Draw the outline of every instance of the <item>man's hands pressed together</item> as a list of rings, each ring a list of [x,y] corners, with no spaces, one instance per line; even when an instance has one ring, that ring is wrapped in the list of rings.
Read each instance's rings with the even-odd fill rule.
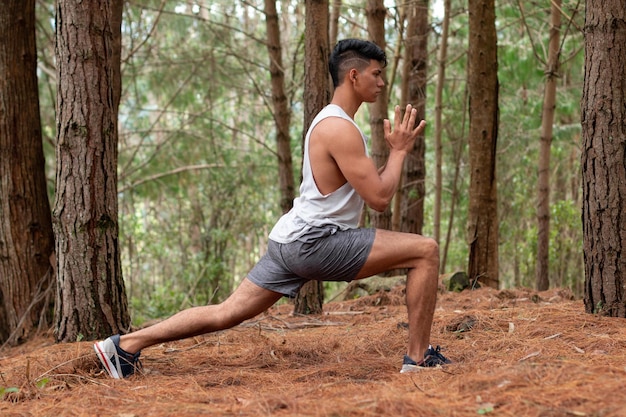
[[[409,152],[412,148],[417,137],[422,134],[426,126],[426,121],[422,120],[416,127],[417,111],[411,104],[407,104],[404,115],[401,114],[400,106],[396,105],[394,110],[395,114],[394,119],[394,128],[392,132],[391,127],[391,122],[387,119],[384,120],[384,136],[391,151]]]

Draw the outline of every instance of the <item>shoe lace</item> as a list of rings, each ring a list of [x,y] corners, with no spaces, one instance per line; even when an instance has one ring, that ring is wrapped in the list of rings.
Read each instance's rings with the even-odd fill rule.
[[[140,351],[134,354],[130,354],[126,352],[121,352],[121,354],[119,353],[121,368],[122,366],[122,372],[125,377],[135,373],[135,371],[142,371],[143,367],[142,363],[139,358],[140,356]]]
[[[132,362],[131,363],[135,371],[142,371],[143,369],[143,365],[140,359],[139,358],[140,354],[139,352],[135,354],[134,354],[132,358]]]
[[[450,360],[444,356],[441,352],[440,346],[436,346],[436,348],[432,348],[428,351],[426,356],[424,359],[425,364],[429,366],[433,366],[446,364],[450,363]]]

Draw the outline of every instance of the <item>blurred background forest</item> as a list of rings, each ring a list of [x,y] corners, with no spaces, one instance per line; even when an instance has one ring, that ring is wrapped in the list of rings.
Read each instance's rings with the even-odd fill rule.
[[[125,2],[122,26],[122,95],[119,114],[119,160],[118,177],[121,259],[131,313],[135,325],[185,307],[223,300],[263,253],[268,231],[281,214],[275,127],[272,113],[270,75],[262,1],[193,1],[133,0]],[[497,154],[500,287],[534,287],[537,244],[537,178],[544,88],[550,24],[550,1],[500,0],[496,1],[500,119]],[[563,0],[560,63],[551,155],[551,184],[550,287],[570,287],[575,295],[582,296],[584,279],[583,267],[580,180],[580,103],[583,80],[583,5],[578,0]],[[468,253],[466,234],[469,186],[467,75],[468,17],[466,1],[450,0],[448,49],[442,95],[442,159],[441,248],[444,273],[467,270]],[[290,131],[295,181],[300,177],[303,123],[304,33],[304,1],[277,1],[281,34],[283,63],[291,120]],[[41,112],[50,196],[54,202],[56,84],[54,66],[54,1],[37,1],[37,37]],[[428,82],[426,113],[426,173],[423,235],[433,234],[432,208],[435,189],[435,160],[433,140],[438,51],[442,33],[443,1],[429,1]],[[398,63],[403,21],[401,1],[387,0],[386,32],[390,105],[400,104]],[[340,3],[337,38],[368,38],[364,0],[345,0]],[[368,135],[368,106],[361,107],[357,121]],[[328,288],[327,297],[332,297],[337,288]]]

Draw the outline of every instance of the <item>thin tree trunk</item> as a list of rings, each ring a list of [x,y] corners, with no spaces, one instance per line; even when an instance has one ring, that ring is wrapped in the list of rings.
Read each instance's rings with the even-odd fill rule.
[[[465,107],[467,104],[468,89],[466,84],[465,93],[464,92],[465,98],[463,101],[464,107],[462,112],[461,137],[457,138],[457,145],[455,151],[455,167],[451,193],[450,198],[450,206],[448,219],[448,223],[445,242],[443,252],[441,255],[441,263],[440,270],[441,272],[446,271],[447,257],[449,250],[457,203],[459,199],[459,189],[458,185],[459,181],[461,166],[461,161],[465,140],[465,134],[466,118],[467,112]]]
[[[381,167],[387,160],[389,152],[384,135],[383,121],[388,117],[387,113],[388,103],[388,90],[386,72],[384,68],[381,75],[385,83],[385,87],[375,102],[369,105],[371,135],[370,133],[371,149],[371,156],[377,167]],[[385,19],[387,12],[383,0],[368,0],[366,7],[367,26],[370,40],[376,44],[382,49],[386,50],[385,31]],[[372,227],[391,230],[391,211],[389,207],[383,212],[378,212],[370,209],[369,212]]]
[[[445,75],[447,56],[448,39],[450,15],[450,0],[444,0],[444,14],[442,24],[442,30],[438,57],[437,62],[437,80],[435,98],[435,158],[436,162],[435,171],[435,197],[433,211],[433,237],[439,244],[441,235],[442,190],[443,186],[442,175],[442,167],[443,163],[442,150],[442,141],[443,127],[442,123],[443,115],[443,90],[445,83]],[[442,269],[444,264],[442,261],[441,267]]]
[[[583,246],[585,269],[585,295],[584,300],[586,312],[616,317],[626,317],[626,140],[624,128],[626,124],[626,79],[623,66],[626,61],[626,15],[623,0],[588,0],[586,4],[585,29],[585,74],[581,107],[582,115],[582,154],[581,158],[583,201],[582,219],[583,223]]]
[[[118,229],[117,178],[117,113],[120,96],[119,64],[120,50],[122,0],[107,1],[75,2],[60,0],[57,5],[56,21],[57,97],[57,179],[56,198],[53,216],[58,267],[58,288],[56,317],[57,341],[75,341],[79,338],[93,339],[127,330],[130,324],[126,295],[121,269]]]
[[[282,56],[282,48],[280,38],[280,29],[275,0],[265,0],[265,9],[267,36],[267,45],[270,61],[269,65],[272,90],[273,115],[276,131],[280,197],[280,204],[283,214],[291,209],[295,195],[295,190],[290,138],[289,132],[291,116],[284,84],[285,77]]]
[[[54,298],[54,276],[50,258],[53,253],[54,245],[50,207],[47,193],[37,80],[37,55],[35,37],[35,0],[8,0],[0,8],[0,274],[0,345],[6,342],[13,345],[26,340],[37,326],[47,329],[52,319],[50,312]]]
[[[456,207],[459,197],[459,191],[458,187],[461,165],[461,160],[466,139],[465,129],[467,120],[467,112],[469,88],[466,82],[465,84],[463,106],[463,111],[459,113],[462,115],[461,134],[457,139],[457,145],[455,149],[455,159],[454,157],[455,167],[452,188],[450,199],[450,205],[446,235],[443,251],[441,255],[441,260],[440,271],[446,271],[447,260],[454,221]],[[444,13],[448,14],[448,20],[450,15],[450,5],[447,0],[446,0],[444,4],[447,8]],[[466,74],[466,80],[470,77]],[[467,66],[465,71],[468,71]]]
[[[561,9],[561,0],[552,0],[550,35],[547,66],[545,72],[545,82],[540,145],[538,175],[537,217],[538,225],[538,234],[537,257],[535,274],[536,288],[539,292],[549,289],[549,252],[550,230],[550,157],[556,101],[557,80],[559,76]]]
[[[407,3],[401,1],[396,1],[397,17],[398,37],[393,59],[393,65],[389,75],[388,85],[393,86],[398,72],[398,68],[401,67],[401,85],[400,90],[401,92],[400,103],[407,103],[406,97],[408,93],[408,65],[404,65],[404,60],[401,61],[404,48],[406,32],[405,29],[407,17],[407,12],[413,9],[412,3]],[[400,231],[402,226],[402,204],[404,200],[404,196],[403,177],[401,177],[398,186],[398,188],[392,202],[391,225],[391,230],[396,231]]]
[[[472,282],[477,281],[494,288],[499,288],[498,253],[499,230],[498,224],[496,166],[496,155],[498,123],[497,39],[495,25],[495,0],[469,0],[469,53],[468,51],[470,102],[470,166],[471,172],[469,192],[468,231],[469,255],[468,275]]]
[[[342,4],[341,0],[333,0],[332,3],[330,18],[329,25],[330,25],[329,38],[329,45],[335,45],[338,40],[338,33],[339,19],[341,12],[341,4]]]
[[[463,106],[462,112],[460,112],[462,120],[461,125],[461,135],[457,139],[457,145],[455,151],[455,170],[453,179],[449,217],[444,248],[441,260],[441,271],[446,271],[447,257],[449,249],[456,208],[456,205],[459,199],[459,188],[458,186],[461,168],[461,161],[466,140],[466,135],[465,131],[468,113],[467,111],[469,91],[469,86],[465,83]],[[470,76],[466,73],[466,79]],[[466,72],[470,69],[466,67]]]
[[[406,87],[406,103],[410,103],[417,111],[416,123],[426,118],[426,100],[428,49],[428,36],[430,29],[429,25],[428,0],[417,0],[407,10],[407,34],[405,38],[405,73],[407,78]],[[425,176],[425,137],[422,135],[417,138],[411,151],[406,157],[402,180],[402,191],[400,231],[412,233],[422,233],[424,218]]]

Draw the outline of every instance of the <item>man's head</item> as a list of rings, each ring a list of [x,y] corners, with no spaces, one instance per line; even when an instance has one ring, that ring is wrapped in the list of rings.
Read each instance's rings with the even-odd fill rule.
[[[373,42],[357,39],[346,39],[338,42],[331,54],[329,60],[329,69],[333,82],[333,86],[336,87],[341,83],[346,74],[350,69],[355,68],[360,72],[370,65],[370,60],[375,60],[381,63],[382,67],[387,66],[387,60],[385,52]]]

